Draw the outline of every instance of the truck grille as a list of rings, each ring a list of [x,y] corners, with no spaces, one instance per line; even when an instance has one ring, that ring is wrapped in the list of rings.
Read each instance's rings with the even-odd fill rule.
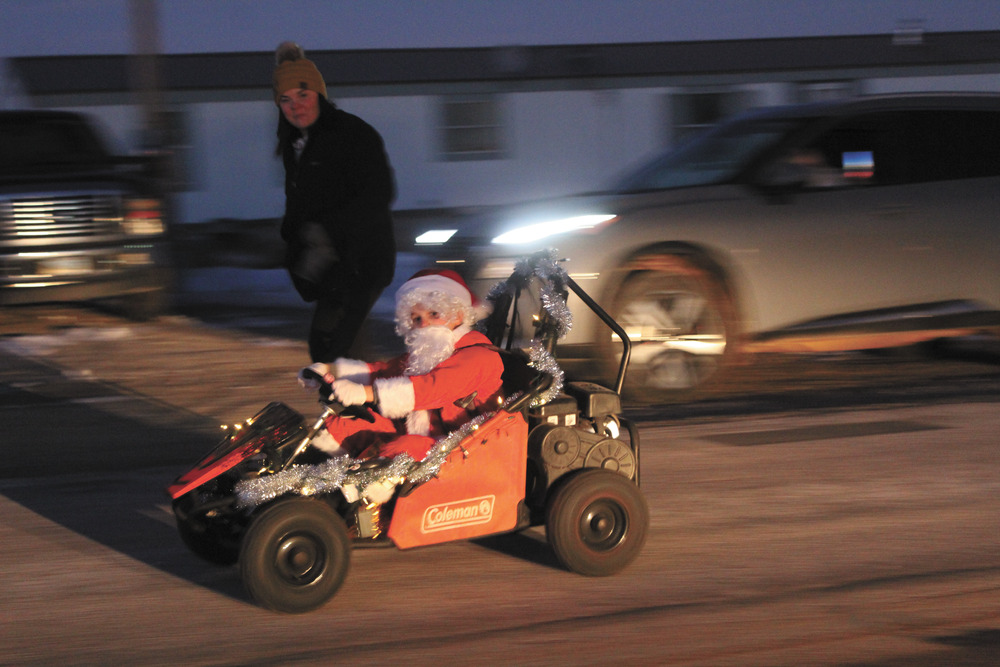
[[[88,194],[6,200],[0,200],[0,238],[65,238],[87,236],[96,236],[119,233],[121,225],[120,200],[118,196],[109,194]]]

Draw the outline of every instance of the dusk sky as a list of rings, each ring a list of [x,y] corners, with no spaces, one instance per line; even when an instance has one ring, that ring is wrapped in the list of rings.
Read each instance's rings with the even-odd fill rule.
[[[994,0],[369,0],[165,0],[158,3],[162,52],[173,53],[268,51],[287,38],[297,41],[307,50],[425,47],[462,47],[551,44],[641,42],[780,37],[812,35],[890,33],[904,21],[921,20],[925,31],[1000,30],[1000,2]],[[128,11],[133,0],[0,0],[0,57],[129,53],[134,51]]]

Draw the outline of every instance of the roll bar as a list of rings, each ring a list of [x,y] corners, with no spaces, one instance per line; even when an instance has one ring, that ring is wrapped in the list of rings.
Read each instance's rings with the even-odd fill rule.
[[[631,342],[627,334],[620,324],[616,321],[579,286],[573,278],[567,276],[567,286],[610,328],[619,336],[623,344],[623,349],[614,389],[616,393],[621,394],[631,353]]]

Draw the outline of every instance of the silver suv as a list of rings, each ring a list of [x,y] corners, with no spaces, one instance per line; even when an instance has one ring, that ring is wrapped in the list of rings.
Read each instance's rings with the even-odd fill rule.
[[[990,330],[1000,324],[1000,97],[989,95],[921,95],[876,97],[754,111],[732,119],[642,166],[604,193],[530,204],[467,227],[453,242],[477,245],[471,234],[482,233],[469,270],[480,293],[509,272],[515,259],[544,248],[556,248],[568,272],[624,326],[634,343],[631,387],[649,395],[691,393],[728,366],[736,350],[836,350],[887,347]],[[583,308],[572,307],[578,319],[560,347],[560,359],[574,358],[611,375],[621,342],[605,333]]]
[[[0,111],[0,305],[113,298],[123,300],[131,316],[149,317],[164,310],[171,287],[162,201],[150,189],[150,181],[139,164],[111,156],[84,116],[68,112],[44,111]]]

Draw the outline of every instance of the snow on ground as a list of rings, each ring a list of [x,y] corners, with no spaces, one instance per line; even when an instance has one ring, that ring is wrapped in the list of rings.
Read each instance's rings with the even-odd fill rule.
[[[128,325],[118,327],[76,327],[58,330],[52,333],[0,338],[0,350],[21,356],[29,356],[40,357],[50,356],[56,350],[70,344],[120,341],[129,338],[133,333],[133,328]]]

